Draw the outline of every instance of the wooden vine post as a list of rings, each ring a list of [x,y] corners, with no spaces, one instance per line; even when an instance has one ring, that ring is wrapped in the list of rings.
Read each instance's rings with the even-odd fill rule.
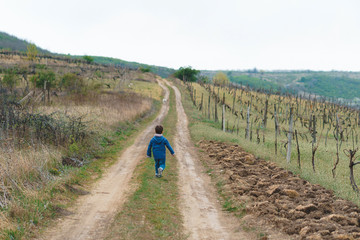
[[[300,149],[299,145],[298,138],[297,130],[295,130],[295,136],[297,147],[298,164],[298,166],[301,170],[301,162]]]
[[[211,99],[211,96],[209,91],[208,105],[208,118],[210,121],[210,112],[211,104],[210,106],[211,101],[210,103]]]
[[[290,110],[290,114],[289,127],[288,138],[287,151],[287,155],[286,157],[287,163],[290,163],[291,157],[291,145],[293,129],[293,109],[291,106]]]
[[[215,117],[214,115],[215,122],[218,122],[217,105],[217,98],[219,97],[215,96],[214,107],[215,105]]]
[[[43,97],[43,101],[45,104],[46,98],[46,93],[47,81],[45,81],[44,84]]]
[[[225,132],[226,131],[225,126],[225,104],[223,104],[222,107],[222,130]]]
[[[264,128],[266,128],[267,124],[267,119],[268,105],[268,99],[266,99],[265,104],[265,108],[263,122]]]
[[[203,94],[202,92],[200,106],[199,105],[199,110],[202,111],[203,107]]]
[[[311,136],[312,134],[312,164],[313,170],[315,173],[315,153],[317,149],[316,144],[316,116],[314,115],[312,115],[312,122],[311,120],[312,125],[311,129],[312,133]]]
[[[277,156],[277,146],[278,130],[278,126],[277,113],[276,104],[274,104],[274,114],[275,130],[275,153]]]
[[[193,89],[193,103],[196,108],[196,89]]]
[[[246,117],[247,124],[246,128],[245,137],[246,139],[250,139],[250,102],[248,103],[247,114],[247,119]]]
[[[233,100],[232,113],[234,114],[235,109],[236,95],[237,88],[235,88],[234,93]]]

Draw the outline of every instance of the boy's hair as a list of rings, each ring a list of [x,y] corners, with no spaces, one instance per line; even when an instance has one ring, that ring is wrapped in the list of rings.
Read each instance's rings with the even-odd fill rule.
[[[157,125],[155,128],[156,135],[157,134],[162,134],[163,130],[163,127],[161,125]]]

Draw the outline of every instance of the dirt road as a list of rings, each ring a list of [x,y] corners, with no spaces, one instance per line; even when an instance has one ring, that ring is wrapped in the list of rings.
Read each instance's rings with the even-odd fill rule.
[[[77,239],[103,239],[107,225],[109,224],[118,210],[122,205],[126,199],[126,195],[129,194],[129,182],[135,168],[139,162],[146,154],[146,150],[147,144],[153,133],[155,125],[161,123],[169,110],[168,100],[163,105],[158,116],[136,139],[133,145],[127,148],[122,154],[114,165],[105,173],[103,177],[92,190],[90,194],[79,198],[73,213],[58,222],[55,227],[48,230],[40,239],[66,240]],[[160,81],[159,84],[165,91],[165,98],[169,100],[169,90]]]
[[[181,100],[181,94],[177,87],[172,86],[175,92],[176,100],[176,107],[178,116],[177,129],[177,133],[174,146],[179,165],[180,188],[181,202],[181,210],[184,217],[184,223],[189,239],[251,239],[246,234],[239,229],[239,226],[234,225],[230,216],[225,216],[220,207],[216,197],[217,194],[211,186],[209,176],[206,175],[201,165],[197,159],[196,153],[190,139],[188,127],[188,121]]]

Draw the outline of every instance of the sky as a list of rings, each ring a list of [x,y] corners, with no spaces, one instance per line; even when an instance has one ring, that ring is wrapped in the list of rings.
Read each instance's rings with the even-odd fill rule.
[[[187,66],[203,70],[242,70],[255,68],[265,70],[331,70],[360,71],[360,0],[203,0],[126,0],[63,0],[59,1],[49,0],[0,0],[0,30],[33,43],[52,52],[76,55],[88,55],[112,57],[154,65],[176,68]]]

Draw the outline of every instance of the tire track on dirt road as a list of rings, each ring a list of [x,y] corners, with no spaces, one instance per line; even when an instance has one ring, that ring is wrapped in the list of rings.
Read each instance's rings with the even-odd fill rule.
[[[188,121],[181,100],[181,94],[177,87],[172,85],[166,81],[166,83],[174,89],[176,98],[176,106],[178,117],[177,128],[177,132],[174,145],[176,154],[179,164],[179,169],[181,205],[181,209],[184,219],[184,226],[189,235],[189,239],[250,239],[248,235],[232,223],[232,218],[222,213],[221,208],[217,202],[216,194],[214,190],[211,186],[209,177],[205,174],[201,165],[197,159],[196,152],[191,142],[188,127]]]
[[[90,194],[80,197],[76,204],[74,213],[61,219],[56,225],[45,232],[44,236],[40,237],[39,239],[67,240],[103,239],[106,233],[106,229],[111,222],[115,215],[123,204],[131,191],[129,184],[135,168],[141,159],[145,157],[147,144],[153,133],[155,126],[163,121],[169,109],[169,104],[167,100],[163,105],[158,116],[136,139],[133,145],[127,148],[119,157],[116,163],[107,170],[103,177],[92,190]],[[158,82],[165,92],[165,98],[169,100],[169,90],[160,80]]]

